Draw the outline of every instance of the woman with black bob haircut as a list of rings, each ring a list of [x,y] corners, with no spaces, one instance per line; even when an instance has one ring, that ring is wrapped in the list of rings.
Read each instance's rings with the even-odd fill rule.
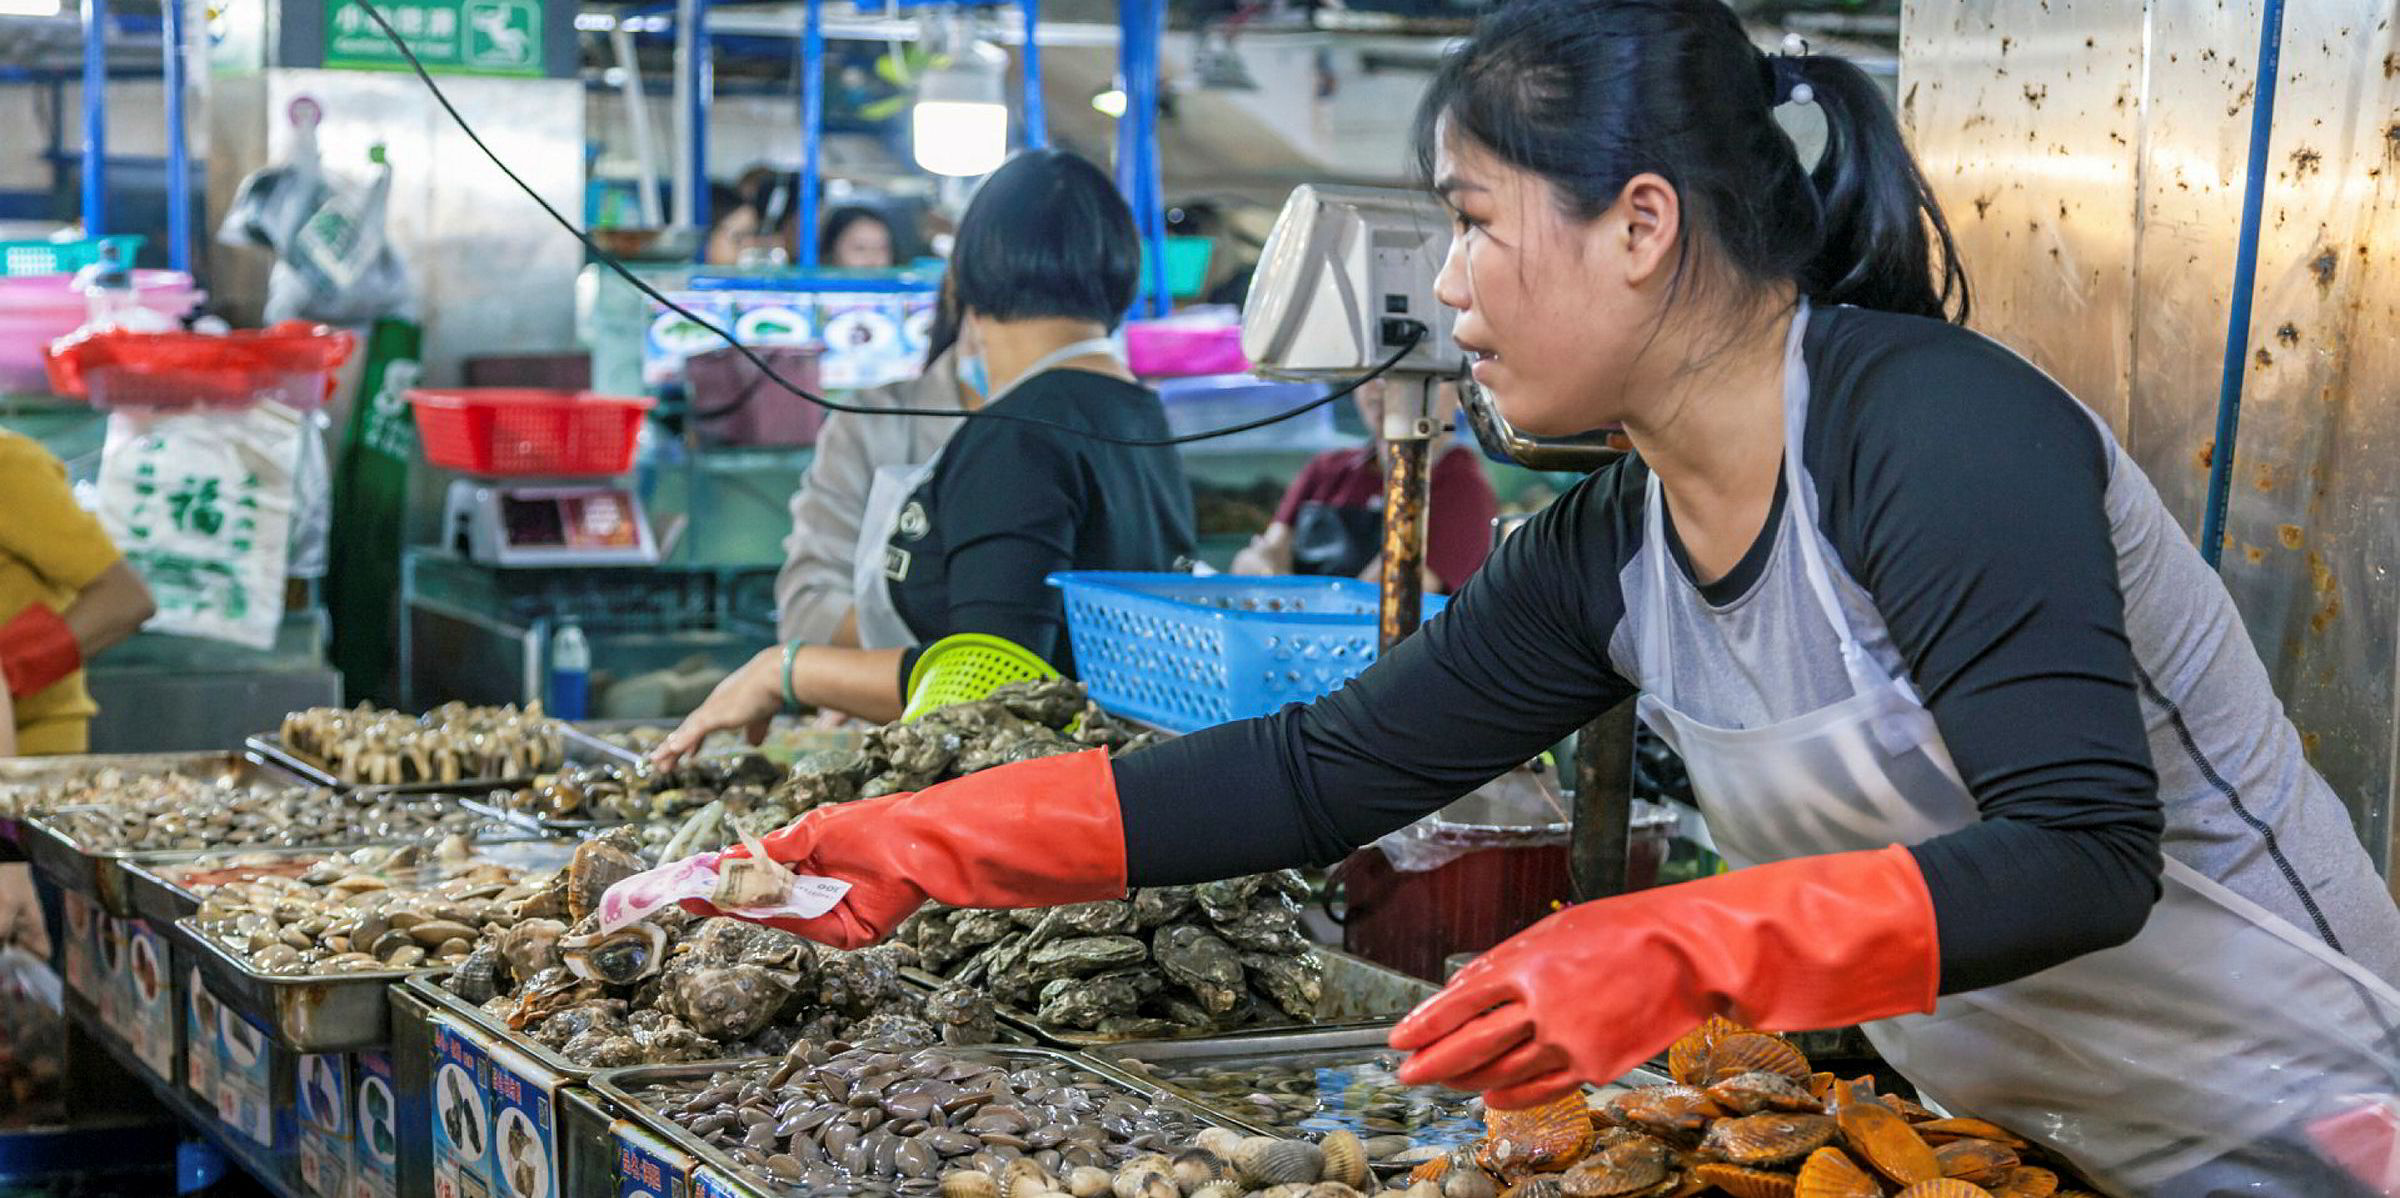
[[[1006,637],[1073,674],[1060,594],[1045,579],[1060,570],[1163,571],[1187,567],[1195,541],[1189,489],[1174,449],[1121,443],[1162,440],[1171,434],[1159,398],[1134,382],[1109,337],[1133,301],[1140,251],[1131,213],[1109,179],[1089,162],[1065,151],[1041,150],[1016,155],[984,181],[961,220],[947,283],[960,317],[954,360],[965,408],[991,417],[965,420],[932,459],[912,466],[878,470],[865,507],[853,610],[856,649],[796,640],[763,651],[724,682],[658,750],[662,763],[681,759],[716,729],[757,728],[785,706],[822,706],[879,722],[898,718],[907,700],[905,683],[926,645],[960,632]]]
[[[1444,611],[1344,688],[1310,705],[1197,733],[1112,762],[1099,752],[1010,765],[913,793],[818,809],[766,841],[796,871],[852,884],[828,915],[779,925],[843,946],[878,940],[927,899],[964,907],[1044,906],[1337,859],[1522,763],[1625,699],[1682,754],[1727,874],[1569,907],[1485,952],[1393,1031],[1404,1080],[1483,1091],[1491,1108],[1522,1107],[1616,1079],[1716,1015],[1777,1031],[1859,1025],[1932,1103],[1995,1120],[2065,1157],[2112,1195],[2388,1193],[2400,1002],[2400,919],[2336,797],[2308,762],[2226,590],[2107,429],[2037,368],[1962,326],[1967,282],[1886,102],[1851,63],[1801,52],[1762,56],[1718,0],[1510,0],[1438,69],[1417,127],[1422,163],[1458,225],[1437,285],[1477,382],[1520,429],[1550,435],[1621,424],[1635,452],[1581,483],[1506,541]],[[1804,165],[1771,110],[1813,103],[1829,128],[1824,157]],[[1931,1163],[1869,1156],[1897,1179]]]

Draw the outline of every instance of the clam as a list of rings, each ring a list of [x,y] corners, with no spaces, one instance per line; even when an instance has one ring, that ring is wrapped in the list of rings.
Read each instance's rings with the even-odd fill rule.
[[[1244,1182],[1253,1188],[1262,1190],[1276,1185],[1314,1182],[1320,1178],[1324,1164],[1323,1153],[1317,1146],[1300,1141],[1259,1136],[1246,1138],[1235,1150],[1232,1161]]]

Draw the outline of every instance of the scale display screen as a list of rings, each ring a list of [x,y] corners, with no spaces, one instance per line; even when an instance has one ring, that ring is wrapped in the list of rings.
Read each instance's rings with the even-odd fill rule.
[[[585,550],[626,550],[640,547],[639,528],[631,495],[624,492],[604,490],[573,494],[522,495],[503,493],[499,498],[502,522],[509,546],[519,548],[555,548]]]

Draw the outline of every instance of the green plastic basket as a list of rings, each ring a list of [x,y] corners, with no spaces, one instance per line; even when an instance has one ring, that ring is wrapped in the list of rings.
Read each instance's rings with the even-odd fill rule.
[[[0,240],[0,277],[20,277],[74,273],[98,261],[103,243],[115,247],[117,262],[131,269],[146,238],[140,235],[116,235],[103,238],[60,242],[41,240]]]
[[[1205,286],[1213,255],[1214,242],[1208,237],[1172,235],[1165,238],[1165,258],[1169,295],[1174,298],[1191,298],[1200,294]],[[1142,279],[1148,280],[1148,265],[1145,259]]]
[[[981,700],[998,688],[1011,683],[1059,678],[1059,672],[1038,655],[1004,638],[979,633],[961,633],[934,642],[917,660],[908,679],[908,699],[901,721],[911,722],[930,712],[952,704]]]

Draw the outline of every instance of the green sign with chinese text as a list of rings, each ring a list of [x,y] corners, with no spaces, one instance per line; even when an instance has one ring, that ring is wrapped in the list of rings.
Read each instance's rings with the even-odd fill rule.
[[[544,75],[545,0],[370,0],[429,72],[535,76]],[[355,0],[326,0],[324,67],[405,71],[408,63],[383,30]]]

